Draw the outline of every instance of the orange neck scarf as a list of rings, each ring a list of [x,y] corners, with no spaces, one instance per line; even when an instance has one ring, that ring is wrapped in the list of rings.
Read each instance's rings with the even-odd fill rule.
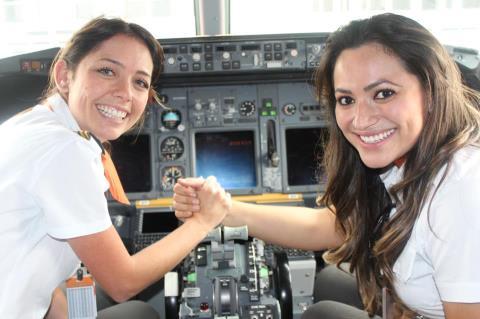
[[[104,169],[105,176],[110,186],[109,190],[113,198],[119,202],[126,205],[131,205],[125,193],[117,172],[111,157],[107,151],[103,150],[101,158],[102,158],[102,162]]]
[[[397,168],[399,168],[405,163],[406,159],[406,157],[404,156],[401,157],[397,159],[393,161],[395,162],[393,162],[396,167],[397,165]]]
[[[87,133],[95,140],[102,150],[101,158],[105,176],[110,186],[109,191],[112,197],[119,202],[126,205],[131,205],[126,195],[121,182],[114,164],[110,155],[105,149],[100,141],[92,133]],[[81,132],[76,132],[82,136]]]

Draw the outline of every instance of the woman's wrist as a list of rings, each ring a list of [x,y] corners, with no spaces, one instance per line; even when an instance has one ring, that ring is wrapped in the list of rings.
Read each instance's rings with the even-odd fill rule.
[[[184,223],[187,227],[191,228],[191,231],[197,234],[200,234],[202,238],[205,238],[211,230],[215,228],[217,225],[213,226],[210,224],[205,222],[198,218],[194,218],[195,214],[190,218],[185,219]]]
[[[223,224],[227,226],[231,226],[233,227],[238,226],[242,226],[246,224],[244,218],[243,219],[245,212],[246,214],[246,209],[242,209],[242,203],[238,201],[232,200],[231,199],[231,204],[224,219]]]

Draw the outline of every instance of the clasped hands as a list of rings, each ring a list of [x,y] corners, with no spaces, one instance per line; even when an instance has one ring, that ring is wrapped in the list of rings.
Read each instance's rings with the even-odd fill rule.
[[[177,218],[185,222],[188,218],[196,219],[210,229],[215,227],[220,224],[229,212],[232,205],[231,195],[223,189],[214,176],[210,176],[205,179],[203,177],[195,178],[182,178],[178,180],[174,187],[173,206]]]

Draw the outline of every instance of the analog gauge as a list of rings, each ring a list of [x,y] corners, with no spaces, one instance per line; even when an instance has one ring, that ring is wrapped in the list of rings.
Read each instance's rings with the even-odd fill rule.
[[[163,140],[160,146],[160,151],[162,160],[165,161],[171,161],[175,160],[179,158],[183,155],[184,151],[184,146],[183,142],[177,137],[171,136]]]
[[[169,167],[165,167],[162,171],[162,178],[161,176],[162,184],[162,188],[164,191],[168,191],[173,190],[173,187],[178,179],[184,176],[183,169],[182,167],[178,166],[167,166]]]
[[[254,101],[245,101],[241,103],[239,110],[240,115],[245,116],[252,116],[254,113],[256,109],[256,107]]]
[[[283,106],[283,111],[285,115],[291,116],[295,114],[296,112],[296,108],[295,104],[291,103],[288,103]]]
[[[172,110],[166,110],[162,112],[161,117],[161,123],[165,128],[170,129],[174,129],[178,127],[178,126],[181,122],[181,115],[180,111],[170,109]]]
[[[311,48],[311,50],[313,54],[317,55],[321,52],[322,48],[321,44],[313,44]]]

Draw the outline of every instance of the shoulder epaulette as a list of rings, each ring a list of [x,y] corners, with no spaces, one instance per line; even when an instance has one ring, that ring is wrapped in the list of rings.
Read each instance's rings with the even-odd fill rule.
[[[86,140],[90,140],[91,136],[92,136],[91,133],[85,130],[79,130],[81,131],[76,131],[77,134],[82,137],[86,139]]]
[[[77,134],[87,140],[93,139],[101,149],[103,154],[105,153],[105,149],[103,145],[97,137],[91,133],[85,130],[79,130],[81,131],[76,131]]]

